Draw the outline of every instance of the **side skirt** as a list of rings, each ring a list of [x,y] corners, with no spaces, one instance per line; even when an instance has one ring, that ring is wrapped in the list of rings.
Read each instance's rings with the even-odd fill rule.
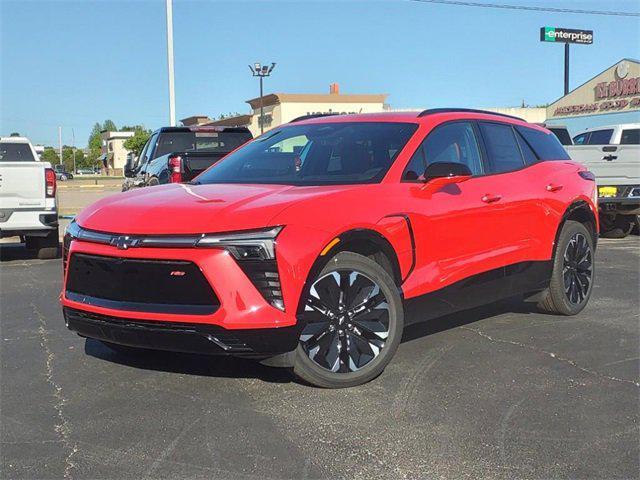
[[[416,297],[405,300],[405,326],[428,320],[452,313],[476,307],[522,294],[532,294],[543,290],[548,287],[551,278],[552,266],[552,261],[529,261],[510,265],[489,271],[470,277],[438,290]]]

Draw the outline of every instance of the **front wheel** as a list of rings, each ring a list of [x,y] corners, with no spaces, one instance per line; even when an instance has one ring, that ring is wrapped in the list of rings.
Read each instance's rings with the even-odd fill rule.
[[[547,313],[563,315],[577,315],[587,304],[591,294],[594,278],[594,247],[592,235],[583,224],[573,221],[567,221],[563,226],[559,236],[553,261],[553,269],[550,284],[538,305],[539,309]]]
[[[400,342],[404,325],[402,300],[398,288],[388,272],[370,258],[350,252],[341,252],[331,259],[314,281],[303,297],[304,313],[302,320],[305,324],[295,354],[294,373],[310,384],[327,388],[339,388],[356,386],[370,381],[382,372],[393,356]]]

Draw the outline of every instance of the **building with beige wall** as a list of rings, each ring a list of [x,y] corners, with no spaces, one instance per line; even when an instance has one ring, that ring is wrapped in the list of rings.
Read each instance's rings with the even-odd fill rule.
[[[333,83],[328,94],[274,93],[262,96],[262,103],[264,122],[264,132],[301,116],[316,114],[343,114],[380,112],[387,109],[386,100],[388,94],[341,94],[338,85]],[[260,115],[261,98],[257,97],[246,101],[251,106],[251,113],[234,117],[230,117],[219,120],[212,121],[207,125],[226,126],[247,126],[255,137],[261,133]],[[183,124],[188,126],[188,123],[194,116],[183,120]]]
[[[109,173],[118,174],[122,174],[125,166],[128,150],[124,146],[124,142],[129,138],[133,136],[134,132],[105,131],[101,132],[102,144],[102,158],[106,158],[106,167]]]
[[[640,122],[640,61],[632,59],[623,59],[547,106],[547,123],[567,126],[573,136],[586,128],[624,123],[635,123]]]

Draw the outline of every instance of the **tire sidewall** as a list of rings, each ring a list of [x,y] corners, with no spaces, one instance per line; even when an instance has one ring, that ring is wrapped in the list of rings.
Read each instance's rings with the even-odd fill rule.
[[[592,292],[595,279],[595,252],[594,243],[592,235],[584,225],[578,222],[572,221],[567,221],[563,227],[559,238],[554,260],[552,279],[550,285],[556,306],[566,315],[574,315],[582,311],[589,301]],[[566,297],[563,277],[564,253],[571,238],[579,233],[585,237],[590,249],[592,261],[592,271],[591,280],[587,294],[582,302],[576,305],[570,302]]]
[[[294,372],[304,380],[316,386],[331,388],[340,388],[353,386],[365,383],[378,376],[384,369],[395,353],[401,340],[404,324],[404,315],[402,297],[398,288],[389,274],[378,264],[368,257],[349,252],[341,252],[332,258],[313,281],[335,270],[352,270],[361,273],[375,281],[386,296],[389,307],[389,334],[383,348],[376,358],[356,372],[342,373],[329,372],[310,359],[300,343],[295,350]],[[305,302],[309,291],[304,291],[300,302]]]

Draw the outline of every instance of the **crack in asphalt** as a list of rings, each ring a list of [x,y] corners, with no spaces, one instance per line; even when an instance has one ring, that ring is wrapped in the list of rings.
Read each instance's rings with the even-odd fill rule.
[[[503,339],[495,338],[479,330],[478,330],[464,326],[460,326],[461,329],[470,331],[492,342],[512,345],[531,350],[537,353],[540,353],[550,357],[562,363],[568,364],[577,369],[584,372],[597,377],[617,382],[630,384],[640,388],[640,382],[607,375],[601,373],[582,366],[570,359],[562,357],[553,352],[552,352],[522,343]]]
[[[62,389],[53,378],[53,360],[55,355],[51,350],[49,346],[49,340],[47,336],[46,323],[45,318],[34,303],[30,304],[38,320],[39,325],[38,332],[40,336],[40,344],[44,351],[46,357],[45,366],[45,374],[47,382],[53,387],[54,395],[56,400],[53,406],[60,422],[55,426],[55,430],[68,453],[65,458],[65,463],[64,478],[72,478],[71,474],[71,470],[77,466],[73,461],[73,457],[78,451],[78,447],[76,443],[71,440],[71,430],[70,423],[64,413],[63,408],[67,401],[63,394]]]

